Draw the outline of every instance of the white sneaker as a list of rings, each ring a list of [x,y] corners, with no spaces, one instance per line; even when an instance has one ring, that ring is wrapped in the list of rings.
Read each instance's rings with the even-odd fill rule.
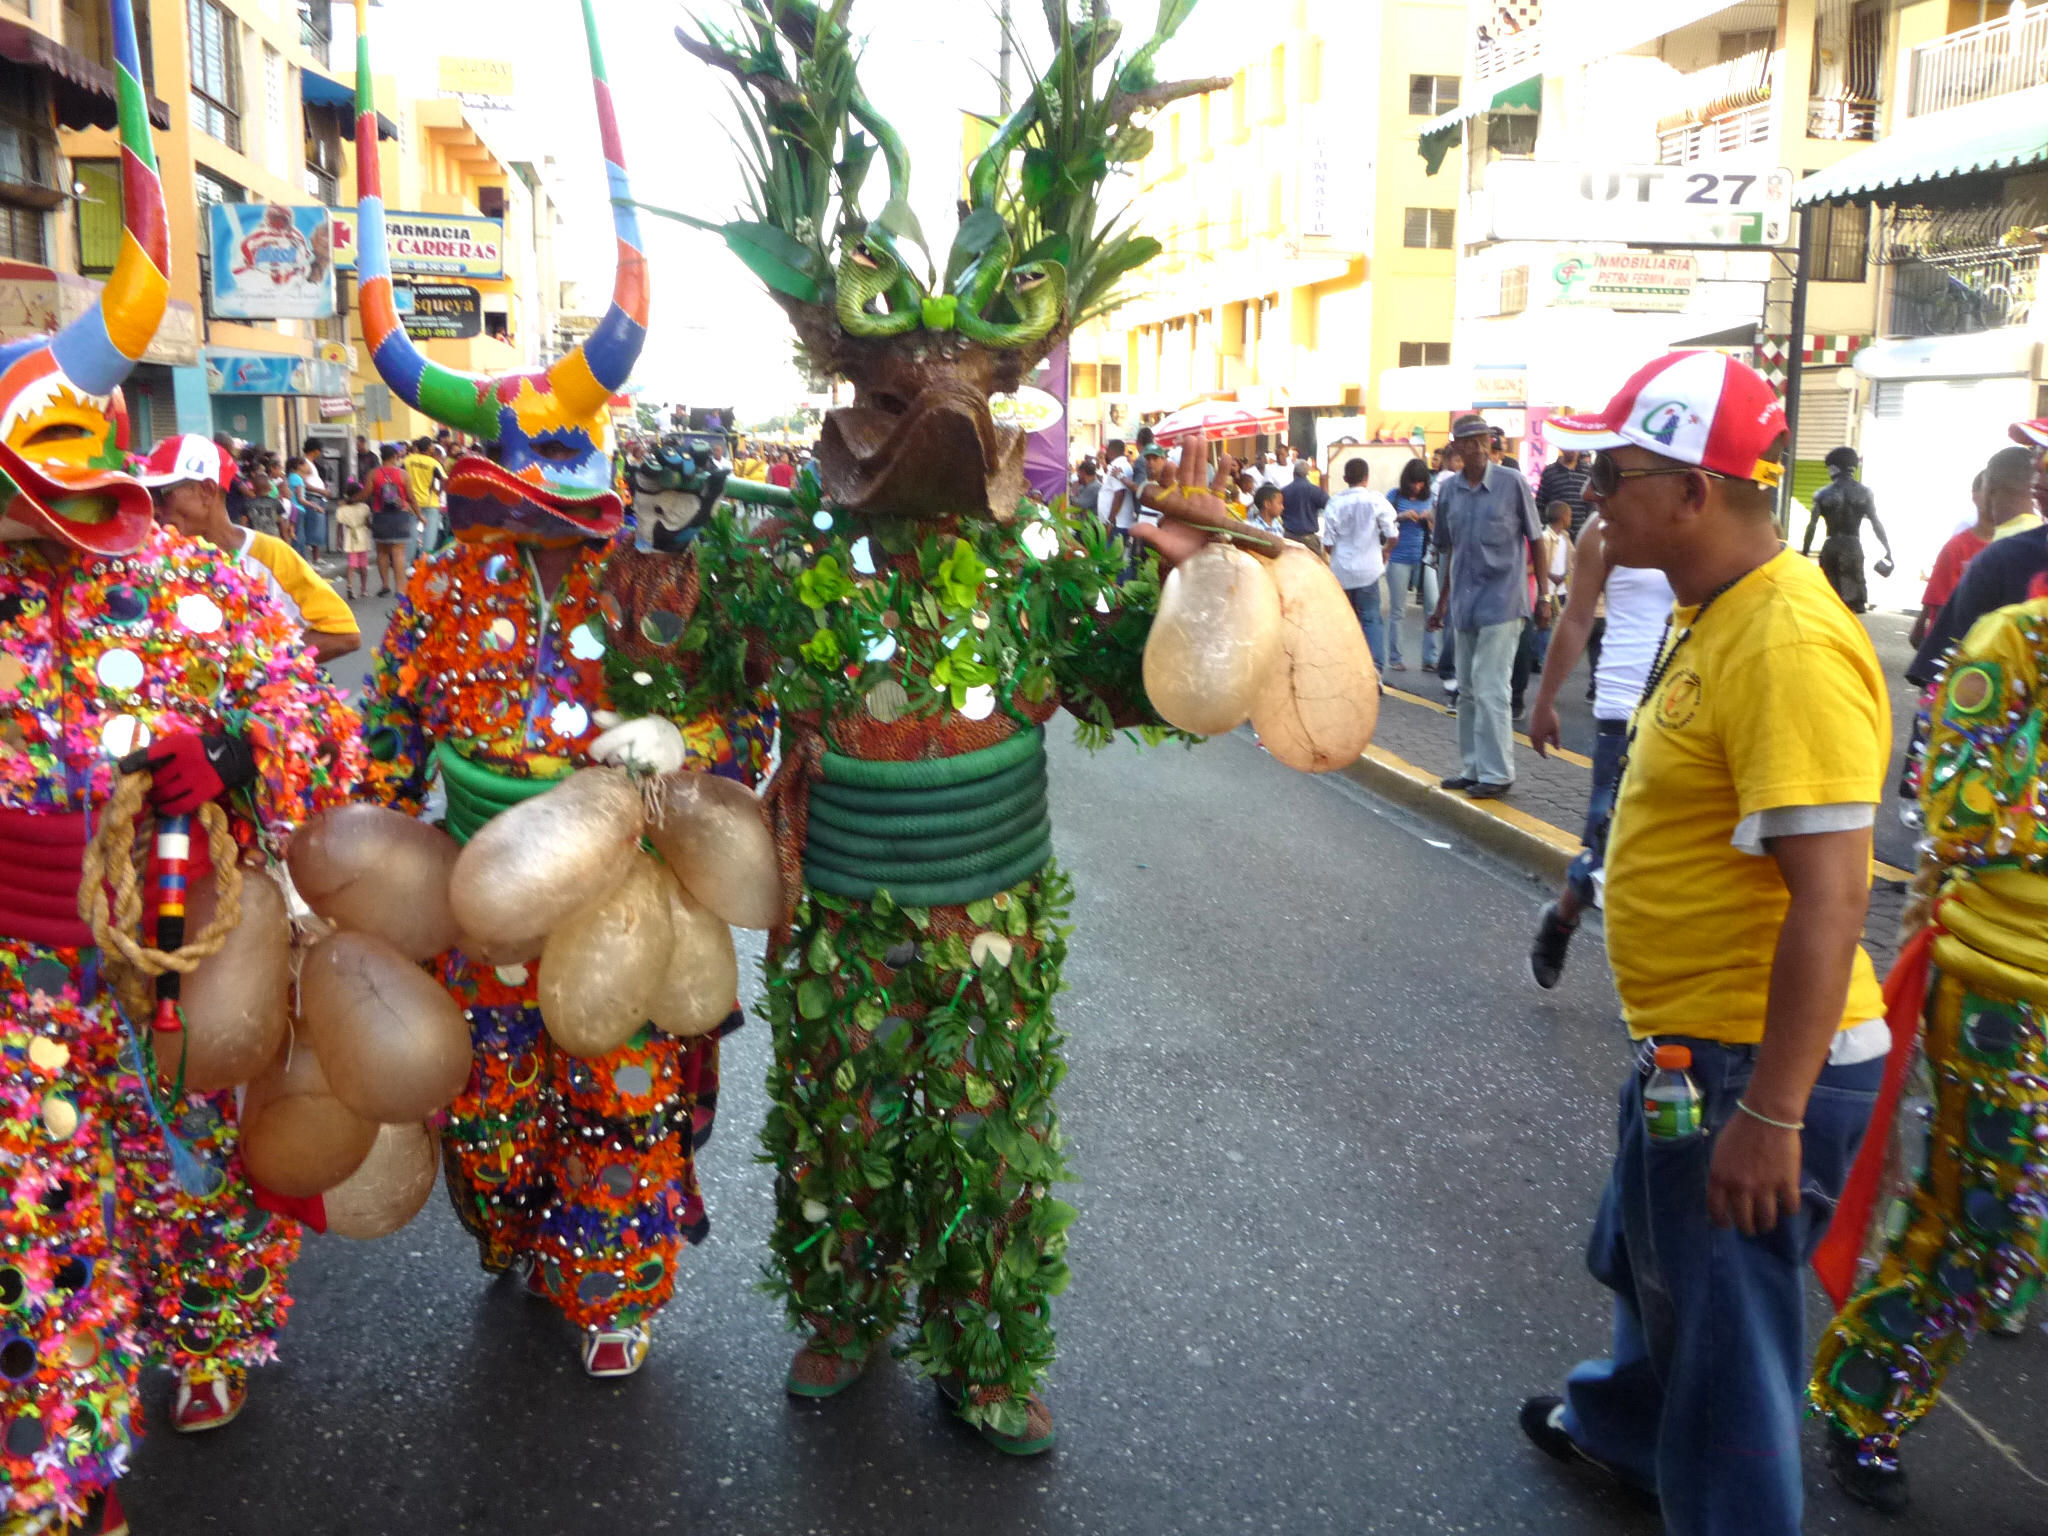
[[[644,1363],[651,1346],[651,1327],[642,1323],[605,1329],[591,1328],[585,1330],[583,1362],[587,1374],[594,1378],[610,1378],[630,1376],[638,1371]]]

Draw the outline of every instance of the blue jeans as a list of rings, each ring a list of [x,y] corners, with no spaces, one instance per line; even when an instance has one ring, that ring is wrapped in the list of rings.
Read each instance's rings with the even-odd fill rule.
[[[1522,640],[1523,620],[1517,619],[1456,632],[1456,647],[1460,676],[1458,727],[1462,775],[1488,784],[1509,785],[1515,779],[1514,740],[1511,708],[1511,679],[1516,652]]]
[[[1387,575],[1389,611],[1387,625],[1389,664],[1402,665],[1405,659],[1401,648],[1400,626],[1409,605],[1409,594],[1414,592],[1424,621],[1434,612],[1438,595],[1436,572],[1433,568],[1410,562],[1389,564]],[[1444,638],[1443,633],[1428,631],[1425,624],[1422,645],[1422,664],[1426,667],[1437,665],[1439,650]]]
[[[1359,619],[1376,667],[1383,668],[1386,641],[1385,628],[1381,614],[1381,602],[1379,584],[1375,582],[1367,586],[1343,589]]]
[[[1753,1073],[1756,1048],[1668,1038],[1693,1050],[1692,1076],[1703,1096],[1705,1134],[1674,1143],[1651,1140],[1644,1129],[1641,1072],[1621,1089],[1617,1153],[1588,1246],[1588,1268],[1614,1295],[1612,1356],[1576,1366],[1568,1380],[1564,1428],[1585,1451],[1660,1498],[1668,1536],[1799,1536],[1803,1500],[1799,1436],[1811,1359],[1804,1335],[1804,1268],[1825,1231],[1870,1117],[1885,1066],[1883,1059],[1823,1070],[1807,1104],[1802,1138],[1802,1208],[1772,1231],[1753,1238],[1713,1226],[1707,1216],[1707,1175],[1716,1138],[1732,1117]]]
[[[1596,722],[1598,731],[1593,756],[1592,783],[1582,837],[1583,848],[1568,867],[1567,884],[1583,907],[1597,905],[1594,873],[1603,867],[1609,828],[1627,745],[1626,722],[1600,721]]]

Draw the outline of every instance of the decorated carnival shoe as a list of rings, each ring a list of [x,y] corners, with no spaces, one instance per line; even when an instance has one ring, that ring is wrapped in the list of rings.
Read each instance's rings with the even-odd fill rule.
[[[823,1347],[825,1341],[815,1335],[793,1357],[785,1379],[785,1389],[790,1395],[814,1399],[830,1398],[848,1389],[862,1377],[873,1357],[872,1349],[867,1355],[855,1358],[835,1353]]]
[[[246,1403],[247,1375],[242,1367],[209,1363],[185,1367],[179,1372],[173,1405],[172,1420],[174,1431],[186,1434],[199,1433],[224,1427],[239,1415]]]
[[[532,1254],[519,1254],[502,1271],[517,1284],[524,1295],[530,1298],[545,1301],[552,1301],[537,1260]]]
[[[1904,1512],[1911,1500],[1908,1475],[1894,1453],[1882,1454],[1867,1447],[1865,1442],[1830,1423],[1826,1435],[1826,1461],[1840,1490],[1852,1500],[1893,1516]]]
[[[68,1520],[57,1510],[49,1508],[17,1514],[0,1522],[0,1536],[129,1536],[130,1528],[114,1487],[110,1484],[92,1497],[82,1515],[75,1520]]]
[[[1037,1393],[1032,1393],[1024,1401],[1021,1422],[1014,1422],[1006,1429],[985,1422],[971,1425],[986,1443],[1006,1455],[1028,1457],[1042,1454],[1056,1445],[1057,1433],[1049,1408]],[[934,1377],[934,1383],[941,1395],[957,1414],[963,1408],[963,1390],[958,1376]],[[1015,1406],[1013,1400],[1005,1406]]]
[[[616,1324],[609,1328],[587,1328],[584,1335],[583,1364],[588,1375],[599,1379],[625,1377],[636,1373],[646,1361],[651,1345],[651,1327],[644,1322],[636,1324]]]

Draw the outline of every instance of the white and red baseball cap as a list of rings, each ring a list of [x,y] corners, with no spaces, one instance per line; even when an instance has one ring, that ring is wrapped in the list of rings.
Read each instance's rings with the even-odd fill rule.
[[[236,465],[211,439],[195,434],[182,434],[162,440],[150,454],[138,479],[143,485],[158,488],[189,481],[212,481],[225,491],[231,486],[236,472]]]
[[[2048,417],[2013,423],[2009,429],[2009,436],[2016,443],[2033,448],[2037,451],[2048,450]]]
[[[1781,466],[1764,457],[1788,430],[1783,406],[1771,384],[1753,368],[1726,354],[1704,350],[1671,353],[1640,368],[1597,415],[1551,417],[1545,432],[1566,449],[1601,449],[1632,445],[1729,478],[1776,486],[1782,475]]]

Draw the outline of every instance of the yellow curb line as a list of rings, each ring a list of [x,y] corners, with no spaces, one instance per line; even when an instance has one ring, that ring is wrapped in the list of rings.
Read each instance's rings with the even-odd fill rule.
[[[1452,712],[1442,703],[1411,692],[1395,684],[1386,684],[1387,691],[1392,694],[1399,694],[1401,702],[1411,703],[1450,717]],[[1593,764],[1591,759],[1574,751],[1560,747],[1549,748],[1549,755],[1587,769],[1592,768]],[[1517,732],[1513,739],[1521,745],[1534,750],[1534,744],[1526,734]]]
[[[1582,846],[1580,837],[1499,800],[1473,800],[1458,792],[1443,790],[1436,775],[1378,746],[1369,746],[1363,756],[1344,772],[1353,782],[1451,826],[1545,880],[1561,881]],[[1875,879],[1910,881],[1911,873],[1878,860],[1874,864]]]

